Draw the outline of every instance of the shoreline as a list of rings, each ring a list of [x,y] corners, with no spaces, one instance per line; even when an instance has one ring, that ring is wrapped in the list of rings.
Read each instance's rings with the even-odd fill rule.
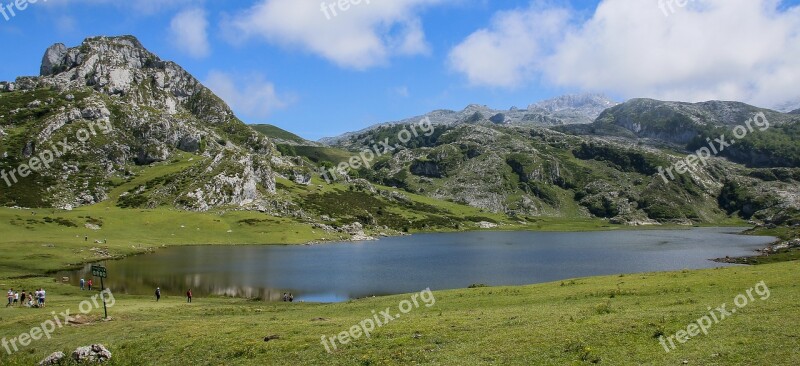
[[[306,246],[331,245],[362,242],[366,243],[378,241],[382,238],[391,238],[424,234],[448,234],[478,232],[535,232],[548,233],[591,232],[632,231],[639,230],[643,231],[656,230],[690,230],[696,228],[740,228],[744,230],[732,235],[748,235],[744,233],[753,228],[749,226],[729,225],[705,225],[687,226],[683,225],[639,226],[614,225],[606,228],[602,227],[598,229],[588,228],[569,230],[510,228],[478,228],[466,230],[442,231],[422,231],[411,233],[403,233],[396,235],[377,236],[369,240],[335,239],[316,240],[300,243],[233,243],[229,244],[211,243],[197,243],[163,244],[159,246],[147,247],[129,254],[100,258],[93,261],[86,261],[79,263],[70,264],[64,267],[47,271],[41,274],[34,274],[10,277],[7,279],[14,279],[35,278],[49,275],[60,272],[76,270],[83,266],[102,261],[117,261],[133,256],[147,255],[155,252],[160,249],[189,246],[230,246],[234,247],[243,246]],[[715,261],[717,259],[707,259]]]
[[[764,248],[757,249],[753,252],[758,254],[750,256],[728,257],[712,259],[714,262],[731,264],[754,265],[759,264],[759,259],[769,258],[771,256],[776,256],[783,253],[787,253],[800,248],[800,239],[786,240],[775,237],[776,240]]]
[[[159,248],[163,249],[183,247],[220,247],[224,246],[241,247],[258,247],[273,246],[288,247],[301,245],[305,246],[316,245],[336,245],[359,244],[369,245],[369,241],[355,240],[328,240],[323,242],[298,244],[213,244],[206,243],[200,244],[161,245],[161,247],[149,248],[140,253],[102,259],[95,262],[85,262],[69,268],[50,271],[44,275],[48,278],[60,283],[60,278],[68,275],[63,272],[71,272],[80,271],[89,264],[120,260],[136,255],[155,254]],[[387,238],[399,238],[407,236],[447,234],[456,234],[480,232],[489,233],[514,232],[525,233],[575,233],[604,232],[611,232],[616,230],[586,230],[569,232],[561,231],[535,230],[508,230],[478,229],[447,232],[422,232],[411,234],[387,236]],[[677,227],[661,227],[644,230],[635,227],[625,228],[625,231],[651,231],[655,229],[659,231],[684,231],[708,229],[736,229],[721,233],[727,235],[744,235],[748,227],[738,226],[700,226],[691,227],[679,226]],[[704,261],[733,265],[748,263],[722,262],[713,258],[703,258]],[[544,282],[535,282],[516,285],[495,285],[498,286],[523,286],[539,284]],[[611,275],[627,275],[641,272],[626,272],[622,271]],[[681,270],[678,268],[655,271],[656,272],[667,272]],[[603,276],[607,274],[599,274],[587,277]],[[251,299],[247,297],[232,296],[236,298]],[[641,273],[655,272],[652,269]],[[696,271],[707,267],[697,267]],[[762,249],[752,249],[758,252]],[[388,294],[380,296],[389,296],[393,294]],[[777,238],[765,236],[771,239]],[[39,276],[27,276],[34,278]],[[353,300],[358,298],[348,299]]]

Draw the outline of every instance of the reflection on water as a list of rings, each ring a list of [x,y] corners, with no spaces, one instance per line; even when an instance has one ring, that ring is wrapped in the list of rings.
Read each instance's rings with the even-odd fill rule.
[[[106,262],[109,277],[105,284],[115,292],[133,294],[152,294],[157,286],[165,296],[182,296],[190,288],[196,297],[211,295],[262,299],[268,301],[280,301],[284,292],[293,292],[296,301],[333,302],[369,296],[414,292],[429,287],[434,290],[466,287],[474,283],[493,285],[519,285],[598,275],[725,266],[708,260],[712,258],[747,255],[771,242],[774,238],[732,235],[741,230],[733,228],[697,228],[689,230],[660,230],[572,233],[526,232],[482,232],[417,235],[383,239],[377,242],[328,244],[311,246],[198,246],[161,249],[154,253]],[[90,275],[90,264],[79,271],[59,273],[57,277],[68,276],[75,285]]]

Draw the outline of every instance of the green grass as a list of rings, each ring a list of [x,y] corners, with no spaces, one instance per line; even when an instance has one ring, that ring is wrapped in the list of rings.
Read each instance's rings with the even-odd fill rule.
[[[349,161],[350,158],[354,156],[358,156],[358,154],[335,148],[314,146],[300,146],[284,144],[278,144],[277,147],[278,151],[287,156],[298,156],[303,157],[316,164],[329,163],[329,164],[338,165],[339,163]]]
[[[268,124],[253,124],[249,126],[258,132],[263,134],[268,137],[275,138],[298,143],[306,143],[306,140],[301,137],[297,135],[282,129],[276,126]]]
[[[153,248],[168,245],[205,244],[295,244],[321,239],[322,233],[312,233],[310,226],[288,219],[272,217],[255,212],[229,211],[225,212],[195,213],[163,208],[148,210],[131,210],[97,205],[69,211],[45,210],[19,210],[0,207],[0,230],[3,234],[0,244],[4,255],[0,256],[0,265],[5,275],[22,276],[57,270],[69,266],[101,259],[90,249],[95,248],[106,248],[115,258],[145,252]],[[101,230],[86,229],[86,223],[102,222]],[[95,240],[108,241],[108,244],[94,244]]]
[[[91,324],[61,328],[49,339],[39,340],[10,357],[0,353],[0,365],[31,365],[55,350],[68,352],[79,346],[101,342],[115,354],[110,365],[196,365],[309,364],[344,365],[474,365],[478,364],[525,365],[795,365],[800,363],[796,330],[800,328],[800,286],[797,282],[798,261],[762,266],[585,278],[523,287],[490,287],[434,292],[435,304],[429,307],[422,306],[376,330],[370,338],[359,338],[328,355],[320,342],[321,335],[334,336],[389,306],[394,310],[410,294],[357,300],[339,304],[267,303],[221,298],[197,298],[193,304],[185,304],[183,298],[165,298],[159,303],[148,297],[117,295],[110,311],[112,322],[97,321],[103,310],[93,310]],[[46,279],[34,278],[21,280],[3,280],[0,287],[46,287],[49,291],[48,310],[0,308],[0,334],[13,338],[50,317],[49,311],[73,310],[90,294]],[[656,338],[661,334],[669,336],[708,313],[707,308],[727,304],[729,310],[735,297],[763,280],[770,289],[770,297],[763,301],[757,298],[732,316],[710,327],[708,335],[698,335],[667,354]],[[263,342],[264,336],[279,335],[279,339]]]

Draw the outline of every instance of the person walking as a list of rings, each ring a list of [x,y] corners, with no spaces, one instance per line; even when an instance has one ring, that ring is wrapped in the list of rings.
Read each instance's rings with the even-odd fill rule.
[[[41,308],[45,308],[46,292],[42,287],[39,292],[39,303]]]
[[[8,292],[7,295],[8,302],[6,307],[8,307],[12,305],[12,303],[14,296],[14,292],[12,287]]]
[[[293,300],[294,298],[292,293],[289,293],[289,302],[293,302]]]
[[[85,285],[86,283],[84,278],[81,278],[80,281],[80,288],[82,291],[85,290]]]
[[[155,293],[156,301],[158,302],[160,300],[161,294],[160,287],[156,289]]]
[[[187,292],[187,301],[188,303],[192,303],[192,297],[193,299],[192,291],[190,288]]]
[[[88,290],[91,291],[92,289],[93,284],[93,280],[90,278],[87,282]]]
[[[20,295],[20,305],[23,306],[24,306],[26,301],[27,295],[25,290],[23,289]]]
[[[19,292],[15,292],[14,294],[13,305],[16,305],[18,303],[19,299]]]

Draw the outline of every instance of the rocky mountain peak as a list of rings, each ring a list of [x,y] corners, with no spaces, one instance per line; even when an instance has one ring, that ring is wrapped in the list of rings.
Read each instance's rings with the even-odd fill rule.
[[[223,123],[235,118],[229,107],[183,68],[173,62],[163,61],[157,56],[149,51],[134,36],[88,37],[79,47],[69,48],[60,43],[54,44],[45,51],[42,61],[39,78],[20,78],[12,88],[23,89],[34,89],[40,87],[49,87],[61,91],[77,91],[89,87],[103,94],[120,97],[124,101],[132,105],[152,107],[172,115],[184,110],[210,123]]]
[[[618,104],[602,94],[570,94],[546,100],[530,105],[528,109],[532,110],[539,109],[543,109],[550,112],[558,112],[582,110],[590,110],[594,113],[598,114],[604,110]]]
[[[91,138],[58,161],[59,166],[39,172],[37,178],[26,182],[40,204],[64,208],[96,203],[107,199],[111,180],[135,178],[133,166],[147,166],[183,158],[191,154],[192,167],[177,173],[163,184],[147,182],[119,197],[121,207],[151,207],[167,205],[193,210],[204,210],[220,206],[257,207],[271,204],[270,194],[276,192],[274,166],[286,176],[304,175],[305,168],[274,154],[274,146],[269,140],[237,119],[227,104],[176,63],[162,60],[131,36],[89,38],[72,48],[60,43],[50,46],[43,54],[39,77],[19,77],[13,82],[0,82],[4,110],[10,111],[0,124],[0,152],[9,159],[24,160],[37,153],[37,147],[50,145],[66,136],[76,136],[76,130],[97,124],[110,127],[102,137]],[[12,140],[5,139],[7,126],[19,131]],[[9,200],[29,199],[29,194],[22,192]],[[147,198],[142,192],[150,190]]]
[[[80,66],[88,62],[94,62],[98,59],[108,66],[122,67],[140,69],[146,66],[152,66],[160,61],[158,57],[146,50],[134,36],[120,36],[118,37],[97,37],[87,38],[79,47],[70,49],[61,43],[54,44],[46,50],[40,70],[40,76],[48,76],[58,74]]]

